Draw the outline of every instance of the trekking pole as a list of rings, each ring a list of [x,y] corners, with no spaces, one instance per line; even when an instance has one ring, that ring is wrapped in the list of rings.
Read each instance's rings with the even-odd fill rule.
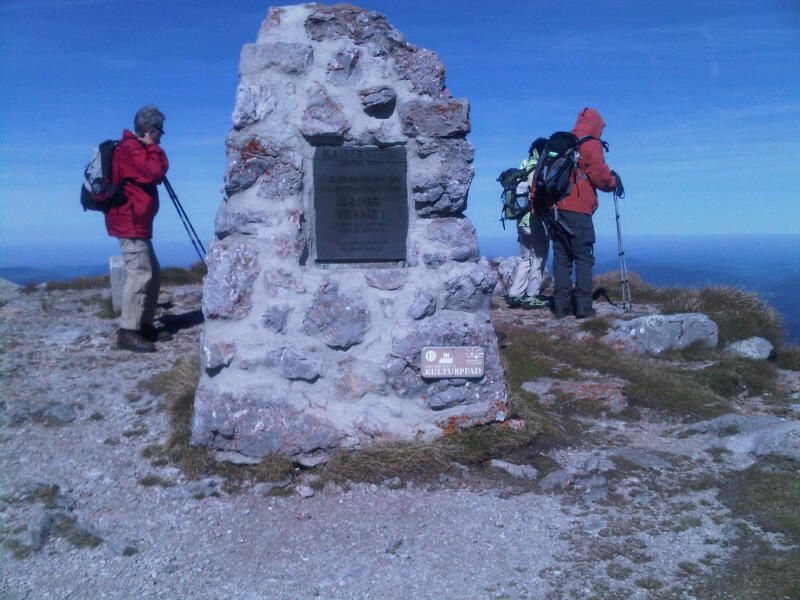
[[[613,195],[616,219],[616,224],[618,244],[618,251],[620,263],[620,274],[622,297],[622,304],[624,311],[632,310],[632,300],[623,244],[619,211],[616,190]]]
[[[164,185],[176,209],[193,246],[205,267],[208,267],[205,258],[205,249],[187,214],[186,213],[168,179],[165,177],[163,180]]]

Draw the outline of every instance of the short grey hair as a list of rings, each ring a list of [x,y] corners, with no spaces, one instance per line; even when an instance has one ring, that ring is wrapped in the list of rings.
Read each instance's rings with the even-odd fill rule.
[[[165,118],[164,114],[153,105],[148,105],[143,107],[136,113],[134,121],[134,130],[137,135],[143,136],[153,129],[157,129],[163,131],[163,125]]]

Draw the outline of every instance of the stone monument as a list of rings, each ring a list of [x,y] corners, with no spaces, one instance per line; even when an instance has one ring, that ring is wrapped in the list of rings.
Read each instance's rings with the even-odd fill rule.
[[[470,129],[468,101],[452,97],[444,85],[445,69],[434,52],[411,45],[382,15],[348,5],[309,4],[270,9],[255,43],[243,46],[232,130],[226,141],[228,162],[224,183],[225,198],[217,214],[203,294],[202,374],[195,400],[192,442],[256,457],[272,453],[310,460],[340,448],[361,448],[386,441],[429,439],[457,429],[505,419],[506,388],[488,308],[496,277],[479,254],[475,229],[465,215],[475,149],[465,138]]]

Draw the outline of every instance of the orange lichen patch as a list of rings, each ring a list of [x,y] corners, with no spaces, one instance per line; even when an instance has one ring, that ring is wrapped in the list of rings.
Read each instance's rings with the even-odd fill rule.
[[[246,159],[259,156],[264,156],[268,154],[268,150],[263,146],[259,140],[254,138],[250,140],[242,146],[240,153],[243,159]]]
[[[473,424],[471,418],[465,415],[459,416],[451,416],[445,421],[436,422],[437,424],[443,431],[443,436],[450,436],[454,435],[464,428]]]

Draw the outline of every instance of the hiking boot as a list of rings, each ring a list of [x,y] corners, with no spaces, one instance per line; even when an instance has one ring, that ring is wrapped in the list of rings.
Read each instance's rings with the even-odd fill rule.
[[[518,308],[522,306],[522,301],[521,303],[523,297],[517,296],[513,296],[507,295],[505,298],[508,308]]]
[[[143,337],[138,331],[123,329],[119,329],[117,337],[117,348],[140,353],[148,353],[156,351],[155,345]]]
[[[581,319],[590,318],[596,316],[597,314],[596,310],[592,308],[591,308],[586,311],[578,313],[576,313],[576,317],[577,319]]]
[[[520,300],[521,306],[531,309],[537,309],[546,308],[550,305],[547,301],[535,296],[523,296]]]
[[[164,329],[159,329],[151,324],[142,324],[139,330],[139,332],[144,339],[150,342],[165,342],[173,339],[173,335]]]

